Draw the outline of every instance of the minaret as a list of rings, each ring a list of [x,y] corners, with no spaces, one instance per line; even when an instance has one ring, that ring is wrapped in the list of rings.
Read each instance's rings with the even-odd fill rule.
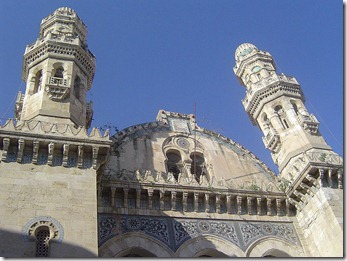
[[[24,57],[22,78],[26,83],[26,95],[18,94],[15,113],[16,121],[9,119],[0,128],[0,181],[1,187],[0,230],[7,229],[16,235],[10,240],[5,237],[0,237],[0,246],[8,246],[9,241],[14,247],[3,247],[4,256],[29,257],[98,257],[97,218],[98,171],[108,156],[111,142],[108,131],[103,134],[95,127],[88,133],[87,129],[90,124],[92,116],[91,103],[86,103],[86,92],[91,88],[95,67],[95,58],[87,48],[86,39],[86,26],[72,9],[64,7],[57,10],[41,21],[39,37],[36,42],[26,47]],[[20,211],[15,211],[19,208],[14,202],[21,202]]]
[[[265,145],[271,152],[273,160],[279,167],[279,175],[289,203],[295,206],[297,223],[301,230],[305,251],[313,256],[343,256],[343,159],[330,148],[327,144],[319,131],[319,123],[313,114],[309,113],[305,106],[305,98],[299,83],[294,77],[276,73],[276,66],[270,53],[262,51],[252,44],[244,43],[237,48],[235,54],[236,65],[233,69],[241,84],[246,87],[246,96],[242,101],[244,107],[253,124],[258,126],[264,134],[263,141]],[[329,242],[328,238],[333,238]]]
[[[86,92],[90,90],[94,75],[95,67],[95,56],[89,51],[86,40],[87,31],[86,26],[72,9],[64,7],[58,9],[53,13],[41,21],[39,37],[33,44],[27,46],[25,51],[22,72],[22,78],[26,83],[26,90],[25,95],[19,93],[17,98],[15,114],[17,121],[31,121],[52,122],[77,126],[82,126],[89,128],[92,118],[92,103],[86,101]]]
[[[312,163],[317,158],[326,159],[319,162],[319,167],[330,160],[329,164],[336,161],[342,163],[340,158],[326,143],[319,131],[319,123],[314,115],[309,113],[305,106],[305,98],[300,85],[294,77],[276,73],[276,68],[275,63],[271,55],[267,52],[262,51],[252,44],[244,43],[237,48],[235,54],[236,66],[235,64],[234,71],[241,84],[246,87],[246,96],[242,101],[244,107],[253,124],[258,126],[264,134],[263,141],[265,145],[271,152],[274,163],[279,166],[279,170],[282,177],[291,180],[297,179],[300,173],[299,168],[293,168],[292,163],[305,155],[305,159],[312,159]],[[342,164],[338,164],[338,168]]]

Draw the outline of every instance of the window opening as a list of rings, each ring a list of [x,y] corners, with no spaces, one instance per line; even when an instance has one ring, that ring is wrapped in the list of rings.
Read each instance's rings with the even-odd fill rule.
[[[48,257],[49,252],[49,248],[50,232],[48,227],[46,226],[39,228],[39,230],[36,235],[37,242],[36,245],[36,257]]]
[[[75,98],[79,100],[80,98],[80,87],[81,81],[79,77],[77,76],[75,77],[74,86],[74,96],[77,97]]]
[[[197,154],[198,153],[194,153],[190,156],[192,160],[191,168],[191,172],[194,176],[197,182],[200,182],[201,176],[207,174],[204,162],[205,162],[203,155]]]
[[[34,88],[33,93],[36,93],[41,90],[42,78],[42,70],[41,70],[37,72],[35,78],[35,84]]]
[[[54,77],[61,78],[63,78],[63,74],[64,70],[62,67],[58,67],[60,68],[57,68],[55,72]]]
[[[166,153],[167,161],[167,171],[172,173],[175,179],[178,180],[178,176],[180,172],[181,174],[181,163],[182,161],[179,152],[170,151]]]

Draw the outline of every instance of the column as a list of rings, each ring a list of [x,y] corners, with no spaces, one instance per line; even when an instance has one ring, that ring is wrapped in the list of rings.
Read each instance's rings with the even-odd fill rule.
[[[210,211],[209,202],[209,193],[205,193],[205,212],[209,212]]]
[[[227,195],[226,200],[227,198],[227,213],[230,214],[232,213],[231,202],[231,195]]]
[[[183,192],[183,199],[182,197],[183,201],[183,211],[187,211],[187,204],[188,192]]]
[[[20,162],[18,163],[22,162],[23,153],[24,149],[24,139],[20,138],[18,141],[18,149],[17,158],[17,162]]]
[[[115,206],[115,196],[116,188],[111,187],[111,207],[114,208]]]
[[[83,151],[84,147],[81,145],[79,145],[78,148],[78,162],[77,164],[78,168],[83,168]]]
[[[2,161],[6,161],[7,159],[7,155],[10,143],[10,138],[4,138],[3,141],[3,150],[2,157]]]
[[[48,165],[52,165],[53,163],[53,157],[55,144],[52,142],[51,141],[48,145]]]
[[[247,210],[249,215],[253,214],[252,213],[252,197],[247,197]]]
[[[39,141],[35,140],[34,142],[33,140],[33,155],[32,162],[33,164],[37,164],[38,153],[39,145]]]
[[[198,193],[194,193],[194,211],[197,212],[198,212],[198,202],[199,194]]]
[[[220,194],[217,194],[216,197],[216,211],[217,213],[221,213],[221,205]]]
[[[160,210],[164,210],[165,205],[164,204],[164,198],[165,192],[162,190],[158,191],[160,192],[160,196],[159,201],[160,199]]]
[[[332,187],[333,183],[332,185],[332,169],[328,169],[328,186],[331,187]]]
[[[266,199],[267,203],[267,215],[271,216],[272,212],[271,210],[272,206],[271,198],[267,197]]]
[[[177,193],[176,191],[172,191],[171,194],[171,209],[174,211],[176,211],[176,197]]]
[[[63,166],[66,167],[68,166],[68,158],[69,148],[69,144],[63,144]]]
[[[136,190],[136,208],[139,209],[141,208],[141,188],[137,189]]]
[[[289,199],[285,199],[286,209],[286,215],[289,216],[290,214],[290,204],[288,200]]]
[[[242,211],[242,196],[237,196],[237,214],[240,215],[241,215]]]
[[[343,187],[343,173],[342,169],[338,169],[337,174],[338,172],[338,186],[341,190]]]
[[[99,147],[93,147],[92,150],[93,155],[92,158],[93,158],[92,163],[93,168],[96,169],[97,165],[97,161],[99,149]]]
[[[129,189],[127,188],[123,188],[124,194],[124,207],[127,208],[128,208],[128,193]]]
[[[324,185],[324,169],[319,169],[320,182],[320,186],[323,187]]]
[[[281,211],[281,202],[282,200],[277,198],[276,201],[276,206],[277,216],[280,216],[282,214]]]
[[[261,215],[261,205],[262,199],[263,198],[259,197],[257,199],[257,215]]]
[[[153,207],[153,190],[148,189],[148,209],[152,209]]]

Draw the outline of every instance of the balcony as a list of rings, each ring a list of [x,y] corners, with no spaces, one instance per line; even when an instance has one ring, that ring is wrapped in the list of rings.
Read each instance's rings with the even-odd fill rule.
[[[276,151],[280,146],[280,138],[276,131],[274,129],[270,129],[270,130],[265,137],[262,138],[263,142],[266,147],[267,148],[272,151]]]
[[[53,100],[57,101],[61,101],[65,99],[69,93],[70,88],[69,88],[67,79],[55,77],[49,77],[49,80],[47,84],[46,85],[46,90],[50,95],[50,99]]]
[[[298,115],[297,118],[300,125],[301,126],[306,130],[310,131],[309,132],[314,134],[317,133],[318,129],[319,123],[316,118],[313,114],[309,115]]]

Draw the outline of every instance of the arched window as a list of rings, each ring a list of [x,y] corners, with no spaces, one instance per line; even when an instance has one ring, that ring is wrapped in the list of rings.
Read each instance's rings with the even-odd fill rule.
[[[205,167],[205,161],[203,155],[199,153],[192,153],[190,157],[191,157],[192,161],[191,168],[191,172],[194,176],[197,182],[200,182],[200,179],[202,175],[206,175],[207,173],[207,171]]]
[[[297,116],[298,114],[298,108],[295,102],[291,101],[291,103],[296,114]]]
[[[181,173],[181,168],[182,162],[180,154],[178,151],[171,150],[166,153],[167,161],[167,171],[172,173],[174,176],[177,181],[179,173]]]
[[[55,71],[54,77],[59,78],[63,78],[63,76],[64,68],[62,67],[58,67]]]
[[[41,90],[42,78],[42,70],[40,70],[36,73],[35,78],[35,83],[33,93],[36,93]]]
[[[277,105],[274,109],[279,118],[281,123],[282,123],[282,127],[285,129],[289,128],[289,126],[287,120],[285,119],[285,115],[286,116],[284,111],[281,105]]]
[[[80,90],[81,80],[79,76],[77,76],[75,77],[74,86],[74,96],[77,97],[75,98],[79,100],[80,98]]]
[[[41,226],[43,227],[38,227],[36,233],[36,251],[35,256],[38,257],[48,257],[49,255],[49,248],[50,232],[49,227],[45,226]]]

